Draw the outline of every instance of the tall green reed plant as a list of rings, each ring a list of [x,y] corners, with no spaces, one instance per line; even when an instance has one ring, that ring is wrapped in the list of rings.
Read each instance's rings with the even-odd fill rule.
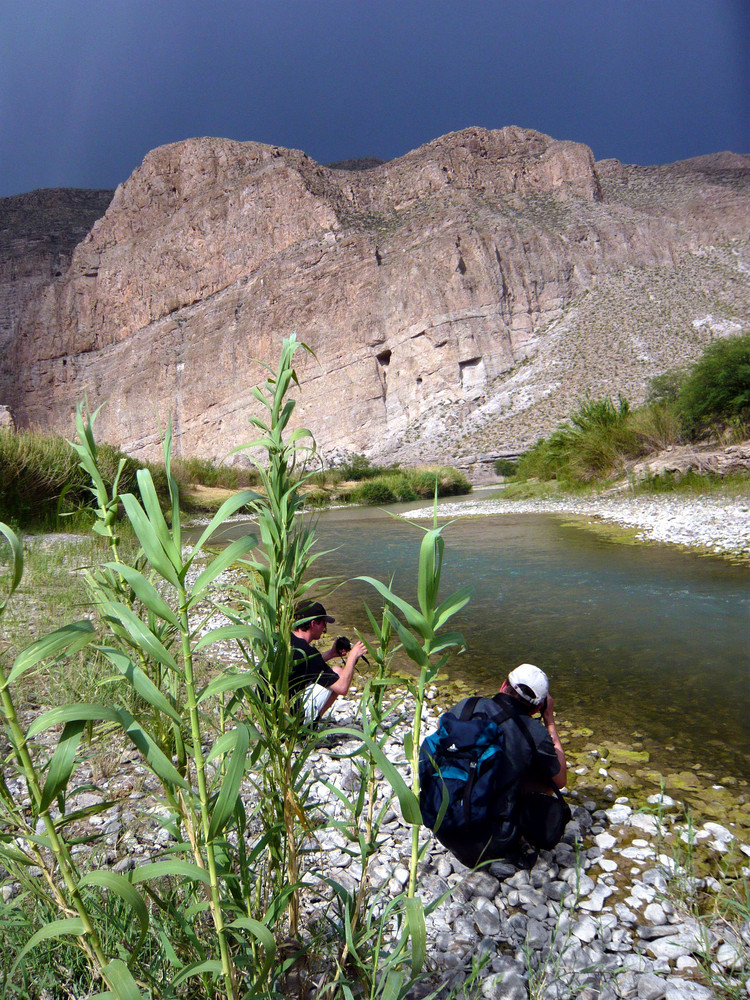
[[[420,548],[417,584],[417,606],[413,606],[397,595],[390,587],[370,577],[362,577],[385,599],[387,617],[406,654],[418,669],[416,680],[410,684],[415,700],[415,711],[411,732],[405,742],[405,750],[411,766],[412,788],[407,788],[391,765],[386,772],[397,794],[405,818],[412,826],[412,850],[410,862],[409,895],[414,896],[419,858],[418,837],[420,825],[418,763],[426,688],[434,682],[453,654],[466,648],[460,632],[445,631],[445,625],[470,601],[471,589],[467,585],[438,603],[445,545],[442,533],[447,525],[438,526],[435,505],[432,528],[425,529]]]
[[[114,557],[98,575],[91,574],[91,589],[114,642],[103,651],[124,681],[134,686],[150,710],[151,730],[140,719],[132,721],[147,744],[146,763],[160,780],[178,842],[171,852],[192,857],[177,867],[164,861],[158,873],[206,882],[209,888],[208,907],[219,944],[219,960],[197,961],[180,969],[179,977],[220,973],[228,996],[237,995],[237,969],[231,953],[237,946],[237,931],[251,932],[270,956],[273,942],[265,931],[279,922],[288,906],[290,934],[296,934],[298,919],[298,827],[305,814],[305,752],[296,752],[300,720],[289,696],[290,637],[295,599],[314,583],[302,579],[311,562],[314,533],[299,521],[302,504],[293,475],[299,451],[315,450],[309,431],[299,429],[284,437],[295,402],[286,398],[291,384],[297,382],[291,359],[299,345],[294,338],[284,341],[278,370],[252,392],[267,410],[267,418],[253,417],[250,422],[262,435],[245,447],[259,449],[268,462],[254,457],[265,491],[263,496],[245,491],[223,504],[194,547],[183,555],[176,482],[171,474],[170,434],[165,443],[164,458],[172,505],[171,528],[162,514],[147,470],[137,476],[142,502],[128,494],[119,498],[142,546],[141,566],[125,566],[118,556],[111,515],[117,496],[106,495],[96,477],[96,457],[90,428],[79,426],[79,453],[91,474],[99,512],[99,531],[111,535]],[[232,624],[201,633],[200,609],[217,577],[235,563],[244,568],[246,583],[237,589],[244,614],[227,612]],[[192,565],[227,517],[244,505],[256,516],[261,544],[250,559],[257,539],[249,535],[232,543],[190,582]],[[215,642],[236,639],[247,653],[249,670],[198,685],[195,659]],[[239,793],[246,777],[255,788],[257,807],[249,818]],[[260,820],[265,832],[248,852],[244,839],[249,819]],[[218,727],[206,710],[219,698]],[[216,727],[214,746],[203,751],[210,728]],[[231,830],[237,842],[235,851],[226,836]]]
[[[315,448],[304,428],[286,434],[295,403],[286,396],[296,379],[292,359],[299,345],[292,337],[283,346],[279,367],[254,394],[267,413],[251,421],[261,435],[247,447],[254,448],[266,495],[245,492],[225,502],[195,543],[185,544],[180,522],[177,486],[171,471],[171,432],[163,446],[172,520],[165,519],[149,470],[138,471],[137,492],[120,495],[118,474],[109,486],[101,474],[92,418],[78,410],[75,450],[90,479],[98,533],[108,540],[111,559],[89,573],[89,586],[103,625],[99,650],[113,669],[103,704],[65,705],[42,714],[25,733],[5,695],[16,676],[64,650],[92,641],[91,623],[65,627],[20,655],[2,686],[4,714],[35,804],[16,818],[27,861],[15,856],[16,865],[43,863],[46,879],[36,881],[62,917],[39,928],[25,948],[71,934],[107,987],[102,997],[214,996],[217,990],[229,998],[268,995],[284,965],[275,943],[282,933],[298,933],[301,858],[316,830],[310,807],[312,733],[303,724],[288,688],[294,603],[311,588],[326,583],[312,578],[314,530],[302,520],[295,465]],[[342,947],[331,991],[352,997],[351,970],[370,996],[402,997],[422,968],[426,947],[425,910],[416,894],[419,849],[418,755],[425,690],[463,639],[444,628],[469,597],[465,589],[438,603],[444,544],[436,516],[420,547],[417,606],[412,607],[384,585],[371,580],[387,605],[379,626],[371,615],[378,672],[365,685],[358,785],[343,832],[363,860],[363,881],[351,898],[339,893]],[[150,774],[171,840],[168,849],[127,875],[109,870],[80,871],[62,833],[86,812],[75,808],[74,790],[84,731],[111,739],[115,729],[139,752],[140,765]],[[375,905],[367,893],[367,866],[379,847],[379,832],[389,797],[381,798],[378,770],[384,775],[413,831],[408,892]],[[413,687],[417,708],[406,746],[412,770],[411,788],[385,754],[389,729],[383,699],[394,638],[419,668]],[[129,933],[104,949],[86,898],[105,889],[133,914]],[[199,664],[215,643],[234,640],[246,656],[245,668],[203,679]],[[245,505],[255,514],[260,541],[248,534],[217,553],[209,551],[227,518]],[[141,548],[135,557],[125,558],[119,542],[116,513],[121,504]],[[214,601],[219,579],[229,569],[243,573],[232,608]],[[43,781],[32,741],[50,737],[58,726],[64,727]],[[20,547],[6,528],[13,555],[11,589],[17,588]],[[209,619],[220,607],[230,622],[214,629]],[[147,952],[162,957],[156,966],[144,958],[146,941],[158,943]],[[35,832],[39,818],[49,829],[43,842]]]
[[[384,600],[383,621],[379,626],[371,614],[370,621],[379,643],[372,649],[382,667],[362,701],[363,788],[368,786],[378,768],[398,800],[402,815],[412,829],[408,889],[392,899],[375,895],[364,905],[366,889],[356,898],[338,892],[342,903],[342,926],[346,944],[339,963],[340,977],[330,986],[333,993],[340,988],[342,996],[350,996],[345,974],[345,960],[353,962],[371,1000],[381,996],[403,998],[419,977],[426,957],[426,916],[441,902],[438,898],[425,908],[417,892],[418,866],[426,848],[419,843],[420,822],[418,761],[426,690],[444,668],[453,652],[465,648],[461,634],[445,628],[451,619],[470,599],[468,586],[438,602],[445,544],[435,510],[432,527],[424,530],[419,557],[416,607],[397,595],[392,587],[370,577],[360,577],[374,588]],[[385,664],[401,648],[418,669],[416,679],[406,682],[407,692],[414,696],[415,712],[403,745],[412,771],[409,785],[384,750],[390,730],[385,718],[382,695],[389,681]],[[359,803],[369,802],[360,850],[365,863],[374,849],[385,806],[375,818],[373,784],[369,795],[363,793]],[[357,825],[353,810],[352,829]],[[392,636],[398,645],[390,647]]]
[[[91,813],[94,809],[79,809],[67,816],[63,801],[74,767],[74,760],[89,714],[85,705],[76,711],[57,711],[54,722],[64,726],[48,762],[34,755],[34,737],[48,728],[43,720],[24,729],[12,695],[12,684],[45,662],[58,662],[61,656],[81,650],[96,637],[91,621],[83,620],[63,626],[31,644],[18,655],[8,670],[0,659],[0,697],[4,734],[11,749],[10,763],[12,779],[19,780],[27,789],[24,797],[15,794],[8,783],[6,768],[0,784],[0,809],[3,821],[0,836],[0,857],[10,876],[60,914],[33,933],[17,956],[10,973],[11,977],[27,953],[41,942],[72,938],[115,996],[127,996],[133,979],[123,961],[106,953],[83,890],[98,881],[82,875],[72,850],[67,828],[70,823]],[[18,536],[5,524],[0,521],[0,532],[9,546],[7,590],[0,598],[0,616],[23,578],[23,550]],[[97,882],[125,898],[128,893],[114,876]]]
[[[249,627],[247,657],[254,665],[257,684],[242,691],[242,707],[261,736],[264,749],[262,764],[253,774],[257,798],[265,804],[261,816],[268,848],[265,870],[271,894],[287,893],[289,912],[288,932],[293,939],[299,930],[300,831],[306,832],[308,825],[306,806],[311,782],[307,761],[316,743],[289,689],[289,675],[292,662],[291,635],[295,605],[306,592],[325,585],[325,580],[311,578],[310,570],[317,556],[313,553],[315,526],[301,518],[306,505],[300,489],[315,475],[315,443],[309,430],[301,427],[287,432],[296,402],[287,396],[293,384],[299,385],[293,362],[294,354],[302,345],[293,337],[284,340],[277,372],[269,368],[268,380],[251,391],[266,413],[249,419],[252,427],[261,436],[235,450],[247,450],[264,489],[248,505],[257,522],[261,542],[246,564],[245,581],[237,590],[242,611],[233,618],[238,628]]]
[[[149,930],[151,911],[146,898],[157,906],[161,934],[166,927],[172,991],[190,980],[212,996],[217,977],[227,998],[239,997],[240,982],[265,986],[276,948],[269,923],[252,918],[238,886],[249,879],[235,868],[244,852],[233,852],[231,840],[244,828],[244,809],[240,793],[253,733],[242,721],[222,730],[210,710],[211,702],[251,682],[251,676],[222,677],[201,684],[196,671],[198,653],[225,636],[222,631],[202,635],[201,607],[217,577],[252,548],[256,539],[246,535],[203,563],[205,546],[227,518],[252,498],[245,492],[225,503],[194,545],[183,548],[176,483],[170,473],[171,435],[167,433],[164,454],[172,511],[171,528],[163,515],[150,472],[138,470],[139,499],[133,494],[118,495],[118,475],[109,491],[100,473],[91,417],[87,421],[79,409],[77,453],[90,478],[97,507],[96,529],[110,540],[111,560],[89,576],[89,586],[109,641],[100,648],[122,684],[136,691],[144,711],[135,715],[117,703],[67,705],[46,712],[23,733],[7,686],[41,659],[94,638],[91,622],[79,623],[54,633],[21,655],[1,684],[6,725],[29,788],[32,805],[31,816],[12,806],[13,796],[4,794],[5,809],[16,831],[24,830],[31,857],[48,875],[47,882],[54,901],[65,917],[41,928],[23,951],[56,934],[75,935],[94,968],[104,977],[113,995],[131,998],[142,995],[133,973],[140,944]],[[85,727],[103,723],[119,728],[141,753],[141,763],[160,784],[162,801],[170,814],[166,824],[175,841],[167,858],[142,865],[128,878],[111,871],[81,875],[59,830],[71,821],[66,799]],[[80,889],[93,883],[121,896],[132,909],[142,933],[126,964],[104,954]],[[29,749],[29,738],[49,733],[61,723],[65,727],[43,783]],[[120,559],[114,513],[121,502],[142,548],[133,566]],[[15,563],[10,587],[14,591],[20,579],[21,553],[14,535],[6,528]],[[36,823],[43,822],[47,834],[40,851]],[[6,846],[15,864],[24,864],[23,853]],[[174,902],[174,884],[192,922]],[[203,913],[211,920],[214,935],[206,935]],[[140,967],[139,980],[149,982],[150,971]],[[54,803],[63,818],[54,820],[50,810]],[[244,637],[255,628],[246,624],[241,630]],[[45,867],[47,846],[54,857]]]
[[[220,638],[205,630],[201,608],[218,576],[253,547],[256,539],[248,534],[203,563],[205,546],[224,522],[251,498],[247,492],[238,494],[223,505],[194,545],[183,548],[177,485],[171,473],[171,431],[167,432],[163,453],[171,506],[171,526],[166,523],[149,470],[138,471],[139,500],[132,492],[118,497],[116,480],[109,494],[99,474],[91,420],[84,422],[79,411],[76,451],[90,476],[97,505],[95,529],[109,538],[113,559],[88,576],[91,594],[108,634],[108,644],[100,647],[121,684],[136,691],[144,710],[135,715],[122,707],[90,706],[90,718],[118,722],[141,754],[142,763],[159,783],[169,818],[166,825],[176,840],[168,858],[139,867],[130,882],[141,885],[162,910],[160,917],[175,937],[171,951],[173,986],[197,977],[210,992],[209,980],[219,977],[228,998],[238,996],[240,974],[265,977],[267,962],[258,963],[256,949],[243,947],[249,936],[262,943],[270,957],[275,945],[267,927],[248,917],[241,899],[233,891],[238,879],[229,848],[229,834],[242,823],[241,787],[250,748],[251,732],[241,722],[229,731],[219,726],[210,710],[211,703],[231,689],[250,682],[248,677],[218,678],[203,684],[197,677],[197,656]],[[187,904],[208,913],[215,933],[215,946],[184,925],[157,885],[164,879],[178,880]],[[113,514],[120,502],[142,548],[133,566],[121,561]]]

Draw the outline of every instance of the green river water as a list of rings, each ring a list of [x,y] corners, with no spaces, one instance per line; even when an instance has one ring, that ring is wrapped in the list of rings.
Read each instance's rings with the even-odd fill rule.
[[[697,766],[717,774],[750,779],[750,569],[711,557],[697,556],[666,545],[623,545],[551,515],[510,515],[460,518],[445,529],[446,549],[442,596],[469,582],[473,594],[471,602],[454,620],[469,648],[448,667],[445,680],[462,681],[481,693],[494,693],[510,668],[526,660],[548,671],[559,717],[572,726],[589,726],[599,739],[616,740],[648,749],[653,766],[675,770]],[[329,629],[335,635],[367,626],[362,601],[379,611],[381,601],[372,587],[351,578],[364,574],[394,583],[397,593],[414,603],[420,529],[376,508],[345,508],[316,515],[319,550],[331,550],[315,564],[316,576],[329,575],[349,580],[325,601],[338,622]],[[389,510],[402,511],[418,505],[400,505]],[[232,535],[248,529],[235,523]]]

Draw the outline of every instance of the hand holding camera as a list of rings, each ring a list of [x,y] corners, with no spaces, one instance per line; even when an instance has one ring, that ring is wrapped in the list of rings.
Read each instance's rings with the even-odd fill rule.
[[[352,648],[352,644],[348,637],[344,636],[340,636],[335,639],[334,645],[337,655],[344,657]],[[360,653],[360,657],[369,665],[367,658],[364,653]],[[357,646],[361,646],[363,650],[365,645],[358,641]]]

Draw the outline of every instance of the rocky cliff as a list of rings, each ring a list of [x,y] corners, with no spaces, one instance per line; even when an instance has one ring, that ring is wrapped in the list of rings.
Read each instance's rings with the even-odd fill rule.
[[[217,139],[196,139],[155,149],[116,192],[107,211],[75,250],[69,268],[28,301],[2,362],[0,403],[10,403],[18,421],[69,432],[73,407],[85,390],[92,406],[106,400],[99,422],[99,435],[142,457],[155,454],[157,427],[172,412],[177,453],[221,456],[248,437],[249,387],[264,376],[256,361],[274,362],[281,338],[295,331],[315,354],[300,356],[298,422],[310,426],[326,456],[349,450],[404,461],[468,458],[521,449],[556,424],[583,393],[623,392],[638,403],[653,375],[696,356],[711,337],[747,327],[750,313],[750,157],[726,153],[662,167],[635,167],[612,161],[595,163],[588,147],[516,128],[488,131],[472,128],[440,138],[396,160],[364,170],[324,168],[299,151]]]
[[[12,340],[23,306],[42,286],[67,271],[74,248],[86,235],[95,221],[103,215],[113,195],[113,191],[95,191],[68,189],[49,189],[0,199],[0,359],[4,356]]]

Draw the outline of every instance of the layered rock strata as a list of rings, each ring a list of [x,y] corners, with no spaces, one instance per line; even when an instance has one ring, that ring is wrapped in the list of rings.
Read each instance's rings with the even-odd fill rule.
[[[35,296],[18,323],[0,375],[0,403],[10,403],[19,422],[68,432],[75,403],[86,392],[92,406],[107,401],[99,420],[99,435],[144,458],[157,453],[159,426],[172,414],[176,452],[219,458],[249,437],[248,416],[256,410],[248,389],[265,376],[257,361],[274,364],[282,337],[295,331],[314,353],[298,356],[301,387],[296,421],[311,428],[328,459],[346,451],[405,461],[468,458],[526,447],[563,417],[581,395],[623,392],[638,403],[653,375],[697,355],[712,337],[745,328],[750,314],[750,157],[723,154],[664,167],[639,168],[608,161],[596,164],[589,148],[513,127],[491,132],[474,128],[443,137],[390,163],[357,171],[323,168],[300,151],[217,139],[196,139],[156,149],[117,191],[106,213],[76,249],[69,269]]]

